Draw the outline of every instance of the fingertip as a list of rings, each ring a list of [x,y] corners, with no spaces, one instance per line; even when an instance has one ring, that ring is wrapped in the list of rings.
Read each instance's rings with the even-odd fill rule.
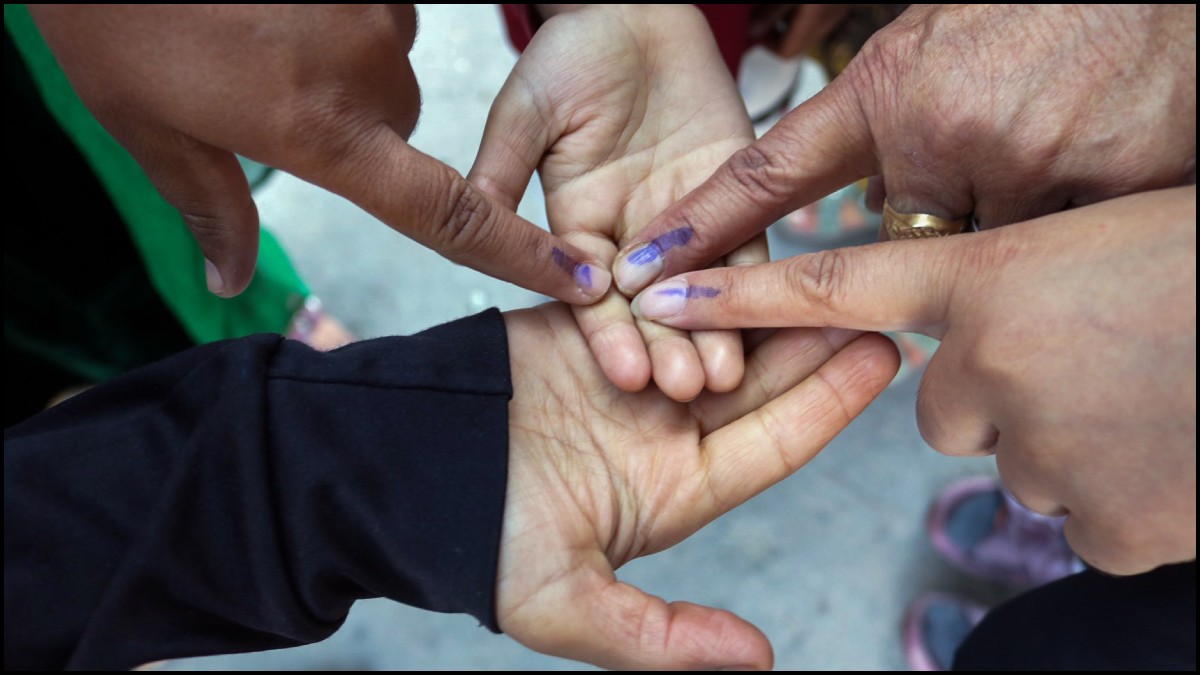
[[[695,652],[691,657],[676,658],[676,662],[690,667],[732,671],[769,670],[773,667],[773,650],[767,636],[750,622],[731,612],[682,601],[670,603],[672,640],[671,648]]]
[[[855,410],[851,419],[868,406],[892,381],[899,369],[900,357],[896,346],[888,338],[876,333],[867,333],[854,340],[834,354],[818,371],[823,381],[837,393],[843,404],[840,409],[844,411]]]
[[[854,349],[862,351],[860,364],[862,376],[868,387],[878,393],[890,384],[900,369],[901,357],[895,342],[880,333],[866,333],[850,342],[843,350]]]
[[[672,338],[658,340],[650,344],[649,351],[654,380],[659,389],[671,399],[680,402],[689,402],[698,397],[705,385],[706,376],[702,361],[688,338],[680,336]]]
[[[636,318],[662,326],[685,330],[698,329],[723,329],[743,326],[736,322],[735,314],[721,310],[728,299],[723,296],[733,283],[729,278],[732,268],[719,268],[673,277],[655,284],[641,291],[632,301],[631,310]]]
[[[256,249],[251,254],[248,261],[230,260],[220,267],[207,256],[203,257],[205,278],[207,290],[214,295],[226,299],[236,297],[246,290],[253,279],[256,262]]]
[[[596,354],[597,360],[607,379],[615,386],[625,392],[636,393],[645,389],[649,384],[652,373],[652,367],[648,356],[643,347],[639,353],[631,349],[611,350]]]
[[[569,280],[558,278],[555,284],[566,284],[561,293],[547,293],[560,300],[576,306],[585,306],[595,304],[605,298],[612,283],[612,275],[606,268],[583,251],[560,240],[556,239],[550,249],[550,261],[556,269],[554,273],[565,272],[569,276]]]
[[[649,384],[652,372],[651,363],[643,339],[624,307],[625,300],[615,294],[601,302],[587,307],[576,307],[573,311],[576,320],[583,331],[591,351],[608,381],[623,391],[634,393],[641,391]]]
[[[740,331],[697,331],[692,333],[692,338],[704,368],[707,389],[716,393],[724,393],[735,390],[741,383],[745,373],[745,355]]]
[[[632,297],[658,278],[663,270],[663,260],[661,251],[652,243],[629,247],[619,253],[613,266],[613,279],[619,291],[627,297]]]
[[[230,298],[236,297],[243,293],[253,281],[257,266],[259,243],[259,233],[256,223],[247,241],[234,251],[227,261],[219,267],[221,279],[224,283],[224,290],[221,297]]]
[[[589,304],[599,301],[605,297],[612,283],[612,274],[607,270],[598,264],[592,263],[579,263],[573,273],[576,284],[582,294],[590,300]]]
[[[735,390],[741,383],[744,377],[745,371],[744,359],[736,358],[730,358],[728,361],[716,367],[711,367],[705,362],[706,382],[707,388],[715,393],[727,393]]]
[[[208,289],[210,293],[223,297],[225,292],[225,284],[221,274],[218,268],[212,261],[205,257],[204,260],[206,283]]]
[[[758,628],[731,612],[682,601],[667,603],[632,586],[618,582],[591,596],[591,602],[580,605],[571,612],[561,613],[566,630],[559,645],[545,645],[549,653],[585,660],[609,669],[664,670],[769,670],[773,664],[773,651],[767,638]]]

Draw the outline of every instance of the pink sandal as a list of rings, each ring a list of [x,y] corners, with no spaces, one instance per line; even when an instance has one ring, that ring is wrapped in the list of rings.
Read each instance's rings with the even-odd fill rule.
[[[1040,515],[1021,506],[991,477],[973,477],[956,482],[942,492],[930,508],[927,520],[927,530],[933,547],[954,567],[975,577],[1016,586],[1041,585],[1081,570],[1083,565],[1070,549],[1063,534],[1064,518]]]
[[[300,341],[320,351],[330,351],[350,343],[357,339],[349,330],[325,310],[320,300],[315,295],[309,295],[305,300],[303,306],[295,312],[285,337]]]

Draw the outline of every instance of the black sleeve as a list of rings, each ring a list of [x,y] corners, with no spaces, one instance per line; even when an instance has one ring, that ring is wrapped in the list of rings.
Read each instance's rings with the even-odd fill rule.
[[[409,337],[372,339],[325,354],[277,336],[261,335],[198,347],[92,389],[4,432],[5,668],[125,669],[157,659],[286,647],[322,640],[339,628],[355,599],[381,596],[439,612],[468,612],[495,631],[494,588],[507,473],[507,403],[512,394],[504,319],[492,310]]]

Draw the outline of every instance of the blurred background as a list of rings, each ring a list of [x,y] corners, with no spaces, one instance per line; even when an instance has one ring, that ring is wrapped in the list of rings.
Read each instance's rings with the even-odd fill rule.
[[[960,476],[995,473],[991,459],[968,460],[945,458],[924,445],[917,431],[914,413],[921,358],[911,359],[918,369],[905,373],[857,421],[806,468],[668,551],[632,562],[618,576],[668,600],[685,600],[730,609],[757,625],[773,642],[778,669],[904,669],[899,627],[906,604],[925,589],[957,591],[989,604],[1001,598],[1001,589],[963,578],[933,553],[923,533],[927,504],[940,489]],[[255,194],[260,212],[326,309],[360,337],[410,333],[493,306],[506,310],[542,303],[545,298],[456,265],[390,230],[345,200],[277,171]],[[590,669],[584,665],[539,655],[504,636],[493,635],[470,618],[422,612],[385,600],[358,602],[343,628],[326,642],[306,647],[255,654],[182,660],[164,664],[163,669],[289,669],[312,670],[377,669]],[[412,56],[425,104],[411,144],[465,174],[473,162],[490,105],[516,60],[495,6],[420,5],[420,30]],[[772,230],[773,257],[792,255],[815,244],[787,232],[784,222]],[[536,175],[518,211],[527,220],[547,225]],[[817,67],[800,65],[800,87],[815,90],[823,81]]]

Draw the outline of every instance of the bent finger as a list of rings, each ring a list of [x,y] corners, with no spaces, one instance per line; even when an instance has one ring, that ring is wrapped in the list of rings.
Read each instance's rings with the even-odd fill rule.
[[[206,283],[210,292],[225,298],[237,296],[249,285],[255,271],[259,240],[258,213],[245,176],[236,158],[232,153],[209,145],[174,131],[150,132],[146,131],[127,146],[162,196],[178,210],[199,246],[205,260]]]

